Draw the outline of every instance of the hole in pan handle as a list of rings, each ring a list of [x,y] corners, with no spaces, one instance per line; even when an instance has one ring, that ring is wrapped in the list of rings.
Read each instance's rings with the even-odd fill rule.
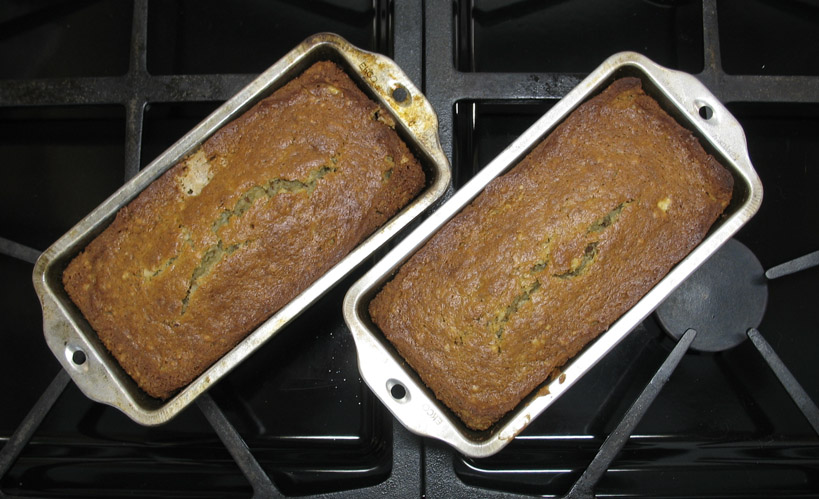
[[[77,365],[79,366],[84,365],[87,359],[85,352],[81,350],[75,350],[72,355],[72,361]]]
[[[403,383],[395,379],[389,379],[386,384],[386,387],[389,392],[391,397],[396,401],[400,403],[407,403],[410,399],[409,392],[406,387]]]
[[[398,84],[393,90],[391,95],[394,100],[399,103],[407,103],[408,99],[410,98],[410,94],[408,90],[402,85]]]
[[[709,106],[707,105],[703,105],[699,108],[698,112],[700,116],[701,117],[706,120],[708,120],[712,118],[714,113],[713,109]]]

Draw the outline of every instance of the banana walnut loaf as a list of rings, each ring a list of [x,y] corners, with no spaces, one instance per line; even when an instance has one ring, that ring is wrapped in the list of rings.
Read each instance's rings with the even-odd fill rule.
[[[112,224],[72,260],[62,275],[65,289],[113,356],[147,394],[165,399],[197,377],[261,323],[296,296],[402,208],[422,189],[426,178],[419,163],[396,133],[390,115],[365,95],[339,67],[330,62],[319,62],[215,133],[195,151],[166,172],[119,212]]]
[[[370,303],[371,318],[437,397],[472,429],[483,430],[490,427],[632,306],[700,242],[731,200],[733,181],[731,174],[703,149],[695,137],[666,114],[652,98],[644,93],[637,78],[622,78],[578,108],[512,170],[491,182],[484,191],[410,258]]]

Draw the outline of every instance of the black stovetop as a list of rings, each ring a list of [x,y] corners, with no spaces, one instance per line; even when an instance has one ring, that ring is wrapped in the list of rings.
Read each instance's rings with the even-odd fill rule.
[[[4,446],[61,369],[43,340],[41,311],[30,280],[35,256],[205,116],[306,37],[321,30],[338,33],[359,47],[390,55],[424,91],[439,114],[441,140],[453,166],[454,189],[462,185],[609,55],[622,50],[639,51],[661,64],[697,75],[732,111],[746,130],[750,156],[766,190],[761,210],[736,236],[767,269],[819,249],[819,2],[812,0],[562,0],[447,0],[109,1],[7,0],[0,5],[0,401],[0,438]],[[500,453],[485,459],[467,459],[442,443],[415,436],[399,425],[359,379],[354,344],[341,316],[341,297],[372,259],[177,418],[159,427],[140,427],[114,409],[88,401],[70,382],[5,474],[0,471],[0,495],[51,497],[218,497],[275,494],[332,497],[484,497],[566,494],[674,346],[652,315],[573,388]],[[659,497],[819,497],[819,438],[752,344],[748,341],[720,354],[688,352],[595,490],[600,495]],[[767,309],[758,328],[813,401],[819,400],[819,268],[768,281]],[[223,443],[224,419],[240,435],[269,481],[261,485],[246,477],[248,463],[235,461]]]

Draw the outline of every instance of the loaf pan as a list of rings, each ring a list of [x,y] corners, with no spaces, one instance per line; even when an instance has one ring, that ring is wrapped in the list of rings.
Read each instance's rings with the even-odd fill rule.
[[[83,393],[93,400],[114,406],[140,424],[153,425],[168,421],[268,340],[440,197],[446,191],[451,175],[448,162],[439,144],[437,117],[427,100],[393,61],[383,56],[358,49],[336,34],[322,33],[308,38],[211,114],[92,212],[42,254],[36,263],[33,276],[35,288],[43,308],[45,338],[49,347]],[[61,278],[64,267],[112,221],[117,211],[133,199],[154,180],[195,149],[222,126],[239,116],[255,104],[320,60],[331,60],[340,65],[365,93],[391,113],[396,123],[396,130],[422,164],[427,179],[425,188],[412,202],[309,287],[250,334],[239,344],[171,399],[160,401],[145,394],[117,363],[65,292]]]
[[[688,276],[740,228],[759,208],[762,198],[762,185],[750,162],[743,130],[722,104],[693,76],[661,67],[638,53],[624,52],[613,55],[587,77],[383,258],[348,291],[343,304],[344,317],[354,336],[362,378],[399,421],[415,433],[445,441],[469,457],[484,457],[498,452],[573,385],[645,318]],[[566,117],[582,103],[600,92],[616,79],[625,76],[639,77],[646,92],[658,101],[667,112],[699,138],[705,149],[730,170],[735,180],[732,202],[702,242],[636,304],[562,368],[562,376],[546,382],[491,428],[481,433],[470,429],[439,401],[401,357],[371,320],[368,311],[369,302],[404,263],[449,220],[471,202],[491,181],[517,164]]]

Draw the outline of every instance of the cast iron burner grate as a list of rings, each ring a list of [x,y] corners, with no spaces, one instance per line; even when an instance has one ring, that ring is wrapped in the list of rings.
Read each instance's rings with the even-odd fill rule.
[[[692,350],[710,352],[721,352],[735,347],[748,338],[758,350],[815,431],[819,435],[819,410],[801,386],[757,329],[762,321],[768,298],[767,280],[783,277],[819,265],[819,250],[764,271],[760,262],[748,248],[737,240],[731,239],[678,288],[657,310],[657,318],[667,333],[682,343],[682,339],[691,329],[699,332],[690,344]]]
[[[664,302],[657,310],[658,319],[668,334],[679,342],[613,432],[608,436],[600,450],[566,497],[573,498],[594,497],[594,487],[619,453],[662,388],[667,383],[683,356],[689,349],[708,352],[720,352],[736,347],[746,338],[750,338],[815,431],[819,435],[819,410],[756,328],[761,322],[767,301],[768,291],[762,266],[750,250],[740,242],[730,239],[673,293]],[[808,259],[802,258],[794,262],[788,262],[782,265],[794,272],[813,266]],[[779,275],[780,271],[773,269],[772,275]]]

